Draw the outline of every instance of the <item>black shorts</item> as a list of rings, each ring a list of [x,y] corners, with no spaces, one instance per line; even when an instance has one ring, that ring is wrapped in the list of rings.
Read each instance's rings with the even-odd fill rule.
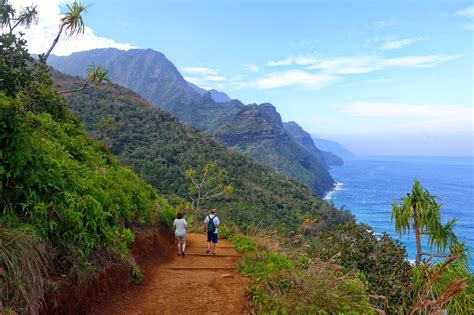
[[[213,232],[209,232],[208,230],[207,235],[207,242],[211,242],[212,240],[212,243],[216,244],[218,241],[218,234]]]

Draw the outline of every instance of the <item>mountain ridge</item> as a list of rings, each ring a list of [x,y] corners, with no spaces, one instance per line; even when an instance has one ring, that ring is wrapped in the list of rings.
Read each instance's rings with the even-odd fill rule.
[[[287,134],[283,127],[280,116],[272,105],[266,104],[259,106],[252,104],[247,106],[237,100],[219,103],[215,102],[212,97],[212,92],[201,95],[187,82],[174,65],[161,53],[149,49],[145,50],[135,49],[127,51],[120,51],[116,49],[96,49],[89,52],[74,53],[69,56],[52,58],[48,63],[59,70],[71,75],[83,75],[88,64],[92,62],[103,65],[105,69],[110,70],[110,76],[113,82],[131,89],[149,101],[154,105],[171,113],[184,122],[213,135],[232,148],[248,155],[261,163],[298,180],[312,189],[322,196],[333,187],[334,183],[325,165],[323,158],[313,156],[300,147],[292,137]],[[254,133],[255,138],[251,138],[252,132],[240,133],[241,137],[231,134],[238,127],[229,123],[238,121]],[[244,117],[237,117],[241,115],[249,115],[251,112],[257,124],[242,123]],[[263,136],[270,137],[264,140]],[[269,129],[273,129],[269,134]]]

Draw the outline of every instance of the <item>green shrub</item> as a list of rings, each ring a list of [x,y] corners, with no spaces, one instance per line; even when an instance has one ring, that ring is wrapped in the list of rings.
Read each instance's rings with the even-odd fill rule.
[[[260,278],[268,275],[275,272],[283,270],[287,270],[291,268],[291,262],[285,257],[279,254],[273,253],[269,253],[262,251],[250,251],[250,252],[245,253],[238,266],[239,271],[244,275],[249,276],[256,278]]]
[[[0,188],[1,215],[15,221],[30,224],[44,241],[56,249],[60,261],[59,270],[66,273],[80,266],[87,266],[87,260],[94,250],[110,247],[119,255],[124,256],[134,239],[130,226],[134,224],[152,223],[159,219],[169,227],[174,216],[173,209],[160,198],[151,186],[147,184],[129,169],[123,166],[110,155],[99,142],[92,140],[76,120],[57,121],[48,113],[37,114],[27,111],[18,111],[22,104],[0,93]]]
[[[238,235],[234,235],[230,236],[229,240],[234,244],[236,251],[241,252],[253,251],[257,249],[257,244],[253,240],[248,237],[241,234],[236,234]]]
[[[404,248],[401,244],[391,239],[388,235],[384,235],[379,239],[373,234],[370,227],[366,225],[351,222],[346,224],[338,226],[335,230],[325,235],[322,239],[321,246],[318,252],[319,256],[325,260],[336,257],[336,262],[348,270],[354,269],[363,273],[368,285],[369,292],[373,295],[385,296],[388,301],[389,310],[394,313],[405,313],[411,303],[410,290],[410,274],[411,268],[406,258],[406,252]],[[373,301],[379,308],[384,309],[385,307],[383,300]]]
[[[271,274],[257,281],[249,290],[250,299],[257,314],[371,314],[375,313],[369,304],[367,292],[363,282],[347,274],[340,274],[337,270],[337,266],[326,263],[313,262],[304,270],[285,270]]]
[[[449,314],[474,314],[474,276],[466,267],[465,262],[458,260],[453,263],[443,266],[443,262],[439,262],[431,266],[423,264],[418,265],[413,268],[412,281],[412,289],[413,301],[418,302],[419,305],[428,300],[434,299],[443,300],[441,297],[450,295],[454,293],[449,287],[454,281],[465,280],[466,287],[463,291],[456,295],[452,296],[442,308],[447,309]],[[421,293],[424,290],[431,293],[426,297]],[[432,276],[439,273],[439,278]]]

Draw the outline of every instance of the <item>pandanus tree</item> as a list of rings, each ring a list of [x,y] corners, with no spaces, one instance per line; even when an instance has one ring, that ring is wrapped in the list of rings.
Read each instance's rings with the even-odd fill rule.
[[[8,27],[9,34],[13,34],[14,30],[19,26],[24,26],[22,27],[29,28],[32,24],[36,24],[38,20],[38,13],[36,5],[25,7],[17,14],[15,10],[8,0],[0,0],[0,24],[1,28]]]
[[[84,80],[83,85],[78,88],[72,89],[60,92],[60,94],[66,94],[70,93],[83,91],[83,90],[96,87],[103,82],[110,84],[112,83],[109,77],[109,71],[104,69],[102,65],[96,66],[94,62],[88,66],[85,82]]]
[[[424,255],[430,259],[436,257],[448,257],[440,252],[444,252],[448,247],[452,251],[458,251],[462,246],[459,244],[453,229],[456,219],[452,219],[443,226],[440,211],[441,206],[436,202],[436,197],[430,194],[421,184],[418,180],[415,180],[411,193],[408,193],[406,197],[401,198],[402,202],[401,204],[392,203],[392,221],[395,221],[395,226],[396,230],[400,235],[408,233],[413,229],[415,233],[416,249],[416,256],[415,263],[420,264]],[[438,253],[423,252],[422,248],[421,239],[422,235],[426,235],[430,249],[434,247]]]
[[[44,60],[46,61],[58,42],[61,35],[64,31],[67,36],[72,36],[84,33],[85,27],[82,15],[83,13],[87,13],[87,6],[79,2],[75,1],[72,5],[68,4],[66,6],[68,10],[61,19],[60,27],[57,35],[53,41],[51,46],[44,56]]]

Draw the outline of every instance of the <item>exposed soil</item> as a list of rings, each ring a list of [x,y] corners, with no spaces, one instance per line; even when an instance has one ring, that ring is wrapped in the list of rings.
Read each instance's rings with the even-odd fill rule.
[[[55,280],[58,285],[57,294],[48,297],[45,307],[41,310],[42,314],[195,314],[248,314],[246,292],[250,280],[240,276],[235,267],[240,257],[230,242],[221,239],[218,243],[215,256],[206,255],[206,243],[205,236],[200,234],[188,234],[186,257],[177,256],[173,235],[160,227],[137,231],[136,241],[131,250],[143,274],[143,283],[139,285],[132,284],[129,267],[125,262],[109,262],[94,278],[79,285],[62,280]]]
[[[186,257],[177,256],[176,251],[166,251],[170,260],[153,263],[146,262],[145,266],[144,281],[140,286],[129,285],[126,290],[117,290],[107,297],[95,302],[88,310],[87,314],[242,314],[247,314],[246,291],[249,283],[248,279],[240,276],[235,267],[240,257],[228,241],[220,240],[216,250],[216,256],[205,255],[206,247],[205,236],[200,234],[188,234]]]
[[[52,279],[51,283],[57,288],[54,293],[50,293],[46,298],[46,303],[40,311],[41,314],[87,314],[93,305],[101,301],[106,301],[112,296],[118,295],[129,290],[135,286],[132,282],[130,275],[130,266],[126,263],[122,261],[110,261],[92,278],[79,284],[65,279]],[[168,261],[174,251],[174,236],[159,226],[136,231],[136,242],[131,246],[131,251],[136,261],[143,273],[145,279],[147,278],[152,266]]]

